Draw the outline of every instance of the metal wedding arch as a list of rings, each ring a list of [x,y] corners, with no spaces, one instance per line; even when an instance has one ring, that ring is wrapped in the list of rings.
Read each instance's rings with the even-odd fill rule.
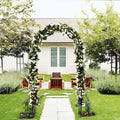
[[[38,70],[36,66],[37,66],[38,56],[38,52],[41,52],[40,47],[42,41],[47,39],[47,37],[52,35],[56,32],[59,32],[65,34],[71,39],[73,40],[74,48],[74,53],[76,56],[76,60],[75,60],[77,72],[77,77],[76,75],[77,81],[77,93],[76,91],[78,98],[78,108],[79,114],[82,113],[82,106],[84,99],[83,97],[84,95],[85,90],[84,85],[84,69],[83,54],[84,56],[83,49],[83,44],[78,33],[71,27],[70,27],[66,24],[50,25],[49,23],[43,30],[39,30],[37,34],[34,37],[34,39],[30,47],[29,53],[29,57],[30,63],[29,73],[28,77],[30,86],[29,87],[30,93],[29,91],[30,99],[29,104],[33,106],[38,105],[39,103],[39,99],[37,95],[38,90],[36,85],[37,81],[36,74],[37,76]]]

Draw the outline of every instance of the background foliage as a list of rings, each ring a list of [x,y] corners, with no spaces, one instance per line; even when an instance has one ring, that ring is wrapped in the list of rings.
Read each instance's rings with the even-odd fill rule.
[[[86,16],[85,18],[81,18],[78,22],[79,33],[86,46],[86,52],[89,58],[93,60],[93,61],[100,62],[100,63],[103,62],[109,61],[111,58],[111,56],[115,56],[116,64],[115,63],[116,71],[117,74],[117,56],[119,56],[120,54],[120,18],[119,13],[118,13],[114,10],[114,6],[113,4],[111,5],[106,5],[106,10],[105,12],[101,12],[97,10],[97,9],[92,6],[91,7],[91,11],[94,13],[95,17],[96,18],[91,18],[83,11],[82,11],[85,16]],[[120,60],[119,61],[120,63]]]

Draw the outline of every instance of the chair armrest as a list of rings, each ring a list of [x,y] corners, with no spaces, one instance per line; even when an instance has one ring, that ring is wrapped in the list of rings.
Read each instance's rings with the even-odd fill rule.
[[[71,81],[71,75],[70,77],[70,83]]]
[[[43,75],[43,83],[45,81],[45,77]]]

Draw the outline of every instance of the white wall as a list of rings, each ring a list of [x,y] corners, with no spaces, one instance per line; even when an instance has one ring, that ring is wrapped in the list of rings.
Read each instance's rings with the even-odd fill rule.
[[[76,71],[76,67],[74,61],[75,61],[75,57],[74,52],[73,45],[69,45],[61,44],[57,45],[57,44],[55,45],[45,45],[41,46],[41,48],[42,52],[40,53],[39,54],[39,59],[37,67],[38,67],[40,75],[41,74],[51,74],[53,72],[61,72],[63,74],[69,74],[74,73],[75,75]],[[66,49],[66,67],[51,67],[51,55],[50,57],[51,53],[51,47],[59,47],[57,48],[61,47],[65,47]]]
[[[98,65],[100,66],[101,70],[106,70],[108,73],[111,69],[111,65],[110,62],[104,62],[106,63],[102,63]],[[89,67],[90,61],[89,59],[87,63],[85,63],[86,67],[85,69],[88,69]]]
[[[16,71],[16,58],[12,56],[4,56],[3,61],[3,71]],[[26,53],[24,53],[24,63],[27,63],[28,61],[28,54]],[[1,65],[1,59],[0,61],[0,67]],[[1,72],[1,67],[0,69],[0,74]],[[23,65],[20,66],[23,68]],[[19,70],[19,66],[18,64],[18,68]],[[18,62],[19,62],[19,61],[18,60]],[[21,60],[21,62],[22,62],[22,61]]]

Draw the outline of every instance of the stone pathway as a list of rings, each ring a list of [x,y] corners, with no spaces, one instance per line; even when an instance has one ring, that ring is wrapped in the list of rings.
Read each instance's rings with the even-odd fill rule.
[[[47,98],[46,98],[44,107],[40,120],[75,120],[75,117],[71,107],[70,102],[68,96],[47,96]]]
[[[71,83],[69,82],[64,82],[64,89],[73,89],[71,87]],[[43,82],[42,84],[42,88],[40,89],[48,89],[48,82]]]

